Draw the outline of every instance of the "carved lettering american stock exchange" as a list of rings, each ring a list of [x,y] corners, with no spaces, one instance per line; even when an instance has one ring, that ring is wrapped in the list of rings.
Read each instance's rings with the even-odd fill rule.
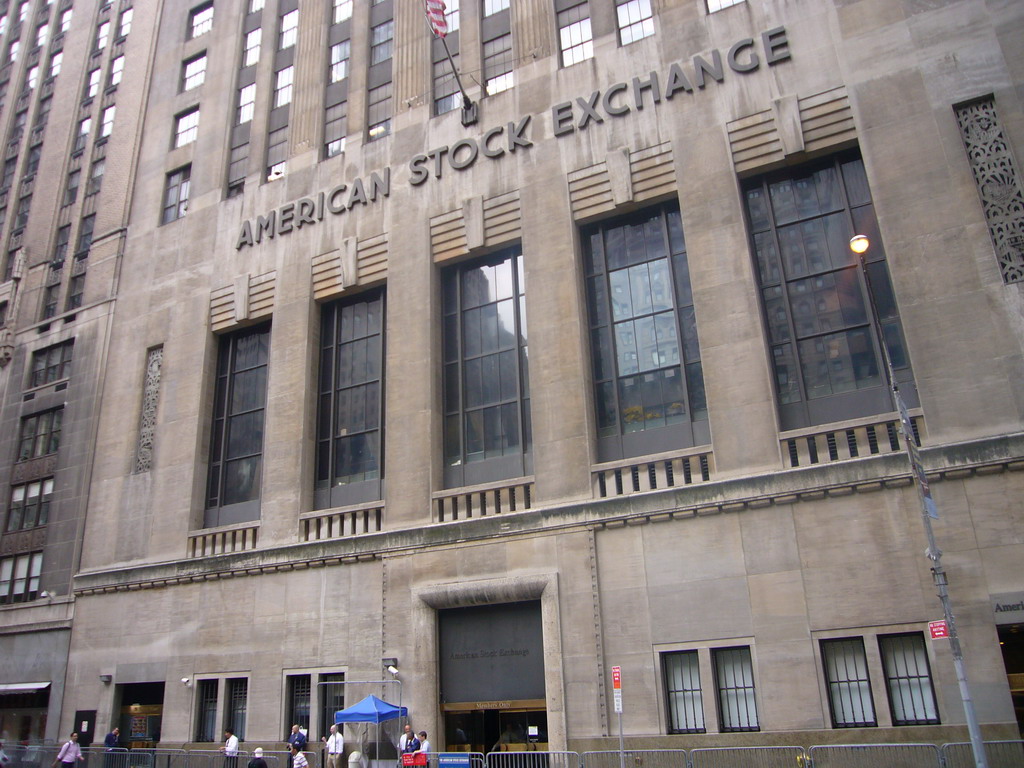
[[[647,100],[655,107],[681,94],[692,94],[705,88],[710,81],[724,82],[727,69],[742,74],[757,71],[763,63],[770,66],[791,58],[785,27],[780,26],[760,33],[761,54],[754,38],[744,38],[736,42],[724,53],[714,48],[708,56],[696,55],[691,58],[689,72],[679,63],[672,63],[662,79],[657,72],[650,72],[647,77],[635,77],[629,82],[619,82],[584,97],[554,105],[551,110],[552,135],[557,139],[585,129],[591,124],[602,124],[606,118],[615,118],[643,110]],[[361,178],[286,204],[264,215],[243,222],[236,240],[236,250],[323,220],[325,213],[340,214],[358,205],[367,205],[390,195],[390,167],[373,173],[367,180]],[[445,163],[457,172],[468,168],[481,156],[492,160],[532,146],[534,141],[527,134],[532,116],[528,116],[489,129],[478,138],[469,137],[415,156],[409,161],[410,185],[419,187],[431,177],[442,178]]]

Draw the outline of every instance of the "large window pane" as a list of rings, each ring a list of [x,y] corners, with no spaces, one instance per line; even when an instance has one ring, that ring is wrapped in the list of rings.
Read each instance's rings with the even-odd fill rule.
[[[939,723],[937,707],[923,635],[919,633],[879,636],[879,645],[886,678],[886,684],[894,725],[918,725]]]
[[[749,647],[713,649],[712,658],[715,671],[718,697],[720,726],[722,732],[749,731],[759,730],[751,656]]]
[[[702,733],[706,732],[701,690],[701,684],[697,651],[662,653],[663,671],[669,716],[669,732],[674,733]]]
[[[445,371],[445,391],[446,419],[460,425],[446,430],[445,457],[449,469],[506,457],[520,457],[504,470],[494,470],[505,476],[522,475],[526,468],[521,458],[530,452],[528,424],[527,347],[524,312],[525,289],[519,248],[512,248],[486,259],[451,269],[444,274],[445,359],[451,361]]]

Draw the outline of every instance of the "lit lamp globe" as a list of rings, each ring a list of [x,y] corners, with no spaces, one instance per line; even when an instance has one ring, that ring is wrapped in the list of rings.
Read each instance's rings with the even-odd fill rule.
[[[850,239],[849,244],[851,251],[858,255],[864,254],[868,249],[870,245],[870,241],[865,235],[857,234]]]

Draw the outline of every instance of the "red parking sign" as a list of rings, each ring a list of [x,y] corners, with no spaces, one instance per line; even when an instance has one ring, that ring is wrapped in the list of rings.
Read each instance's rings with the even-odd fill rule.
[[[948,626],[946,620],[930,621],[929,624],[929,628],[932,639],[940,639],[949,637]]]

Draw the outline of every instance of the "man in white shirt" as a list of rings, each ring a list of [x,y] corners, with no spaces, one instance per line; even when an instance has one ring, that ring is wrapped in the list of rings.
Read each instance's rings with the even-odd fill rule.
[[[341,764],[341,757],[343,752],[344,744],[343,736],[338,726],[332,724],[330,727],[330,736],[322,739],[325,743],[327,754],[327,768],[344,768]]]
[[[236,768],[237,764],[237,758],[239,742],[238,737],[234,734],[232,729],[225,729],[224,734],[226,738],[225,745],[219,750],[224,753],[226,758],[225,763],[225,768]]]

